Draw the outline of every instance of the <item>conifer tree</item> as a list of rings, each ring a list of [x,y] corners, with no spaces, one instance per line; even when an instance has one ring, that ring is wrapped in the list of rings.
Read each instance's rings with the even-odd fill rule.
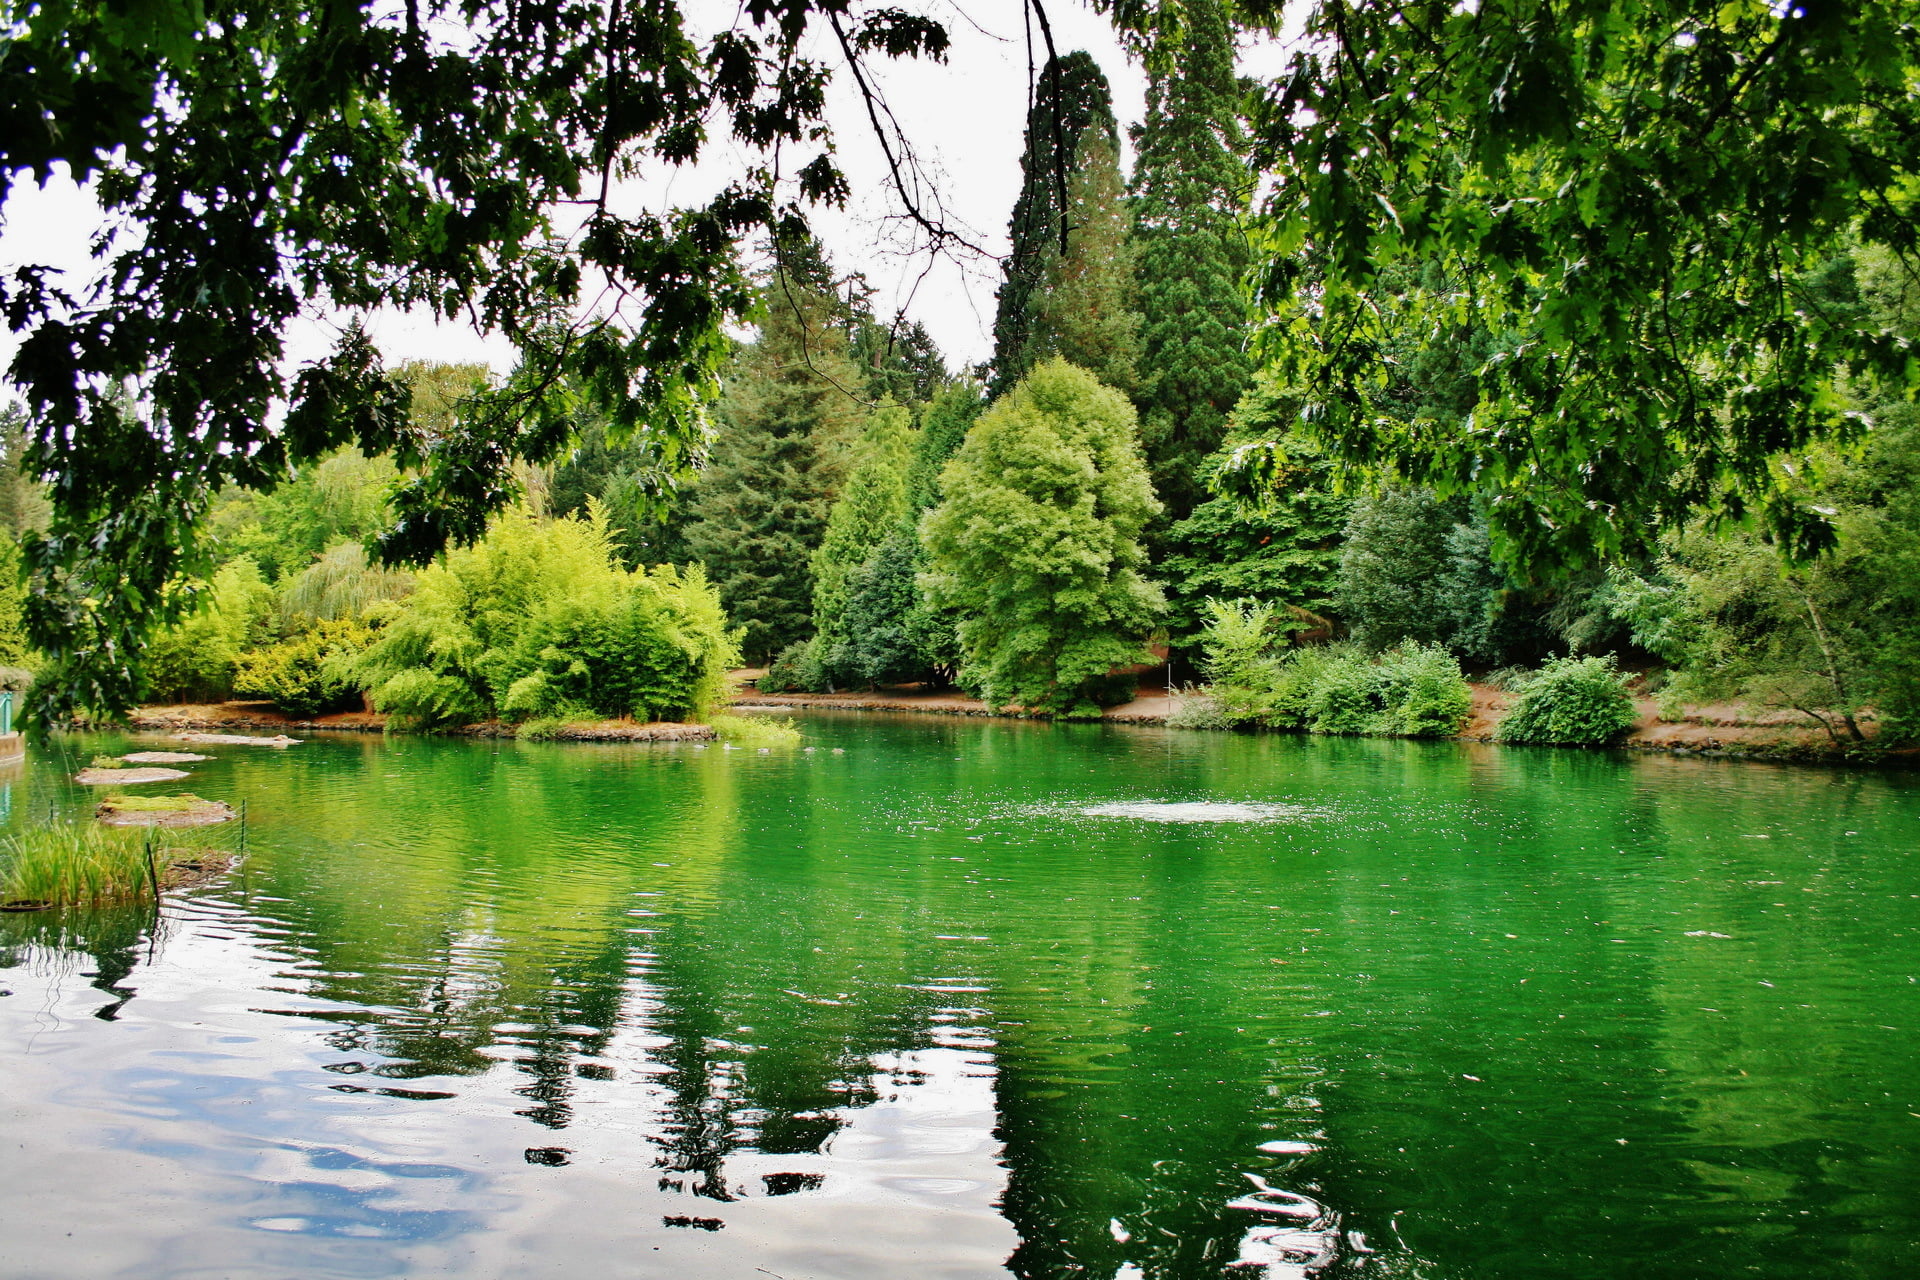
[[[944,500],[923,525],[931,565],[924,579],[932,604],[961,612],[962,679],[993,705],[1015,704],[1047,715],[1092,714],[1097,684],[1111,668],[1143,660],[1145,638],[1164,608],[1160,590],[1140,576],[1146,560],[1138,535],[1159,510],[1139,450],[1134,410],[1123,395],[1061,360],[1041,365],[982,416],[943,474]]]
[[[1035,85],[1022,158],[1022,185],[1009,225],[1011,245],[996,309],[990,399],[1002,395],[1030,369],[1034,356],[1031,346],[1035,302],[1044,287],[1048,256],[1059,252],[1071,183],[1083,139],[1090,136],[1118,143],[1108,81],[1091,56],[1082,50],[1048,60]]]
[[[821,543],[813,555],[813,615],[818,656],[831,670],[838,664],[833,650],[845,634],[845,612],[852,579],[907,513],[906,471],[913,444],[909,411],[892,401],[883,401],[872,412],[859,447],[859,458],[829,514]]]
[[[1133,395],[1138,386],[1142,317],[1138,309],[1135,252],[1131,236],[1132,217],[1120,171],[1116,141],[1094,130],[1083,136],[1069,184],[1067,252],[1060,254],[1057,242],[1049,244],[1039,290],[1032,308],[1032,329],[1022,367],[1027,368],[1055,355],[1091,372],[1108,385]]]
[[[939,475],[947,462],[962,444],[970,427],[985,405],[981,387],[971,381],[951,384],[938,392],[923,412],[908,476],[909,495],[916,517],[939,503]]]
[[[1138,135],[1139,152],[1134,181],[1143,374],[1139,396],[1142,439],[1160,497],[1174,519],[1184,518],[1204,496],[1197,469],[1224,437],[1229,415],[1248,381],[1250,366],[1245,351],[1248,307],[1241,289],[1251,252],[1238,218],[1248,199],[1250,176],[1236,153],[1240,144],[1231,37],[1221,0],[1192,0],[1163,10],[1149,62],[1150,80],[1147,118]]]
[[[809,632],[813,610],[812,554],[824,534],[828,511],[844,476],[851,444],[862,417],[860,372],[849,356],[843,313],[817,247],[809,243],[787,247],[763,291],[765,310],[757,340],[738,351],[726,378],[712,460],[694,491],[694,518],[687,532],[688,546],[720,593],[730,619],[744,630],[742,648],[749,661],[765,660]]]

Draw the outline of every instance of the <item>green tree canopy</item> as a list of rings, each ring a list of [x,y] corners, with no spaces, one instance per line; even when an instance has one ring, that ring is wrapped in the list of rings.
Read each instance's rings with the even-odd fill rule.
[[[812,554],[823,536],[828,513],[843,479],[865,409],[855,396],[863,381],[849,354],[841,307],[821,286],[826,275],[815,254],[792,259],[793,271],[775,272],[764,288],[765,309],[756,339],[738,352],[727,375],[712,460],[694,487],[687,545],[717,587],[730,617],[744,629],[743,650],[750,659],[766,659],[810,632],[813,609]]]
[[[93,189],[122,234],[101,239],[101,289],[84,298],[49,268],[30,263],[0,283],[0,310],[22,342],[8,375],[26,392],[33,467],[51,482],[52,523],[24,546],[34,576],[29,628],[66,674],[41,685],[49,704],[124,708],[136,693],[131,658],[170,597],[164,584],[192,566],[196,522],[221,487],[271,488],[294,465],[352,443],[418,474],[396,494],[397,519],[378,544],[384,556],[423,561],[452,540],[471,541],[514,495],[513,461],[551,459],[563,446],[577,387],[602,404],[616,433],[651,432],[665,466],[686,465],[699,442],[699,410],[727,349],[723,325],[748,313],[752,293],[736,262],[735,241],[755,228],[792,227],[804,203],[846,196],[822,117],[828,67],[805,51],[823,36],[840,58],[945,54],[941,26],[895,7],[801,1],[744,9],[735,25],[703,39],[677,5],[421,0],[403,6],[212,0],[190,4],[7,3],[0,26],[0,170],[12,181],[47,180],[61,164]],[[296,314],[313,308],[416,307],[505,335],[522,353],[516,375],[461,407],[458,430],[430,436],[411,429],[405,384],[382,367],[366,337],[350,328],[333,359],[290,376],[284,334]],[[710,139],[741,149],[746,161],[710,200],[661,212],[617,197],[615,178],[636,168],[680,165],[702,156]]]
[[[1090,712],[1089,686],[1112,668],[1146,659],[1144,641],[1165,607],[1159,589],[1142,577],[1141,529],[1159,512],[1139,449],[1135,413],[1125,398],[1086,372],[1055,359],[1040,366],[982,415],[942,476],[943,501],[922,526],[930,561],[925,583],[933,606],[957,610],[963,661],[960,677],[992,704],[1013,704],[1051,715]]]
[[[1243,161],[1231,32],[1221,0],[1187,0],[1161,9],[1148,53],[1150,80],[1147,118],[1138,135],[1139,154],[1134,179],[1141,346],[1140,431],[1158,493],[1174,518],[1185,517],[1205,495],[1198,478],[1202,462],[1221,445],[1232,410],[1246,387],[1252,366],[1246,351],[1249,307],[1242,282],[1252,256],[1241,219],[1250,195],[1252,181]]]
[[[1056,241],[1047,245],[1039,290],[1034,298],[1025,368],[1053,355],[1088,370],[1107,384],[1130,394],[1139,387],[1142,317],[1138,309],[1135,254],[1131,239],[1132,216],[1120,171],[1117,146],[1108,136],[1091,131],[1083,138],[1068,185],[1067,248],[1062,254]]]
[[[1036,304],[1045,287],[1049,258],[1058,254],[1070,231],[1071,178],[1079,164],[1083,140],[1090,137],[1118,141],[1108,80],[1088,52],[1076,51],[1047,60],[1034,85],[1021,161],[1022,183],[1009,224],[1010,251],[1003,265],[1004,279],[997,296],[990,396],[997,399],[1025,374],[1038,356],[1031,344]]]
[[[1505,558],[1541,566],[1628,551],[1696,511],[1759,512],[1782,543],[1802,555],[1831,540],[1828,520],[1782,484],[1778,461],[1853,423],[1831,385],[1835,366],[1872,367],[1904,383],[1912,376],[1908,342],[1853,310],[1826,305],[1810,275],[1851,237],[1910,257],[1919,246],[1920,102],[1913,93],[1920,8],[1907,1],[1861,5],[1663,0],[1627,6],[1595,2],[1322,0],[1313,7],[1291,73],[1269,88],[1257,124],[1258,160],[1273,173],[1266,296],[1279,313],[1274,352],[1316,400],[1310,422],[1352,464],[1390,469],[1411,484],[1482,489]],[[1375,409],[1389,328],[1406,323],[1442,335],[1465,323],[1501,342],[1477,370],[1471,421],[1398,420]],[[1416,290],[1400,318],[1376,305],[1381,279],[1409,262],[1439,267],[1435,287]],[[1268,450],[1245,454],[1242,481],[1257,488]],[[1277,21],[1276,0],[1251,0],[1242,13]]]

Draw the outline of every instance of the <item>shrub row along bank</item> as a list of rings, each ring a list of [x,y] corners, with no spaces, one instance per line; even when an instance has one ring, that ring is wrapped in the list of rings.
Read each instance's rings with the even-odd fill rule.
[[[1470,716],[1473,696],[1456,659],[1444,647],[1409,642],[1375,655],[1355,646],[1289,646],[1285,619],[1270,603],[1210,601],[1202,643],[1211,696],[1176,715],[1171,722],[1182,728],[1255,726],[1322,733],[1435,738],[1457,736]],[[1596,746],[1625,734],[1637,720],[1634,704],[1611,660],[1591,657],[1553,660],[1521,685],[1519,699],[1499,728],[1501,741]]]

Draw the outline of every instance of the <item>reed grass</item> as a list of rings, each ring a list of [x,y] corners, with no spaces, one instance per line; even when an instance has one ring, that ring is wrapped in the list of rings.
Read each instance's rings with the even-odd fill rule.
[[[144,832],[72,823],[36,828],[0,841],[0,903],[43,902],[57,906],[94,905],[151,899],[157,888],[156,880],[178,850],[160,844]]]
[[[741,748],[796,747],[803,741],[803,736],[798,728],[789,721],[757,716],[718,714],[708,720],[722,742]]]

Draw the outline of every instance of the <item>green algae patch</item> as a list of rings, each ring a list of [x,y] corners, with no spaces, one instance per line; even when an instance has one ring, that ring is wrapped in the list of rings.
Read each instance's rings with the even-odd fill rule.
[[[140,826],[173,828],[211,825],[232,820],[238,816],[231,807],[221,802],[209,800],[187,793],[170,796],[136,796],[112,794],[101,801],[95,812],[100,822],[109,826]]]

